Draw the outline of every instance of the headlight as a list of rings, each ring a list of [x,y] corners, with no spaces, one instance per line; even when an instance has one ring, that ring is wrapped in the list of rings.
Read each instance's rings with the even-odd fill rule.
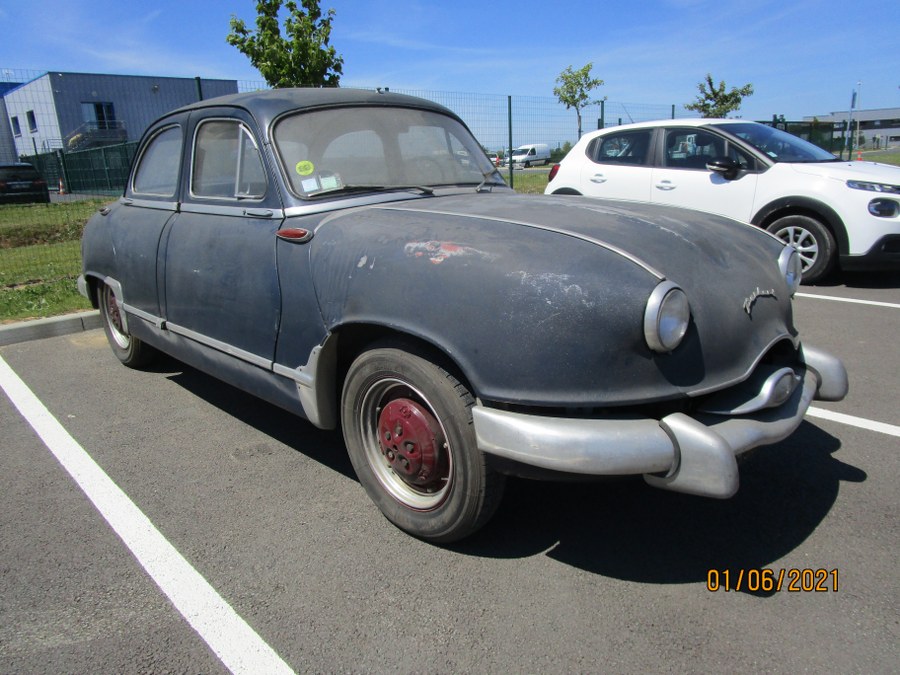
[[[644,318],[644,333],[648,346],[654,351],[661,353],[667,353],[672,351],[680,344],[686,333],[690,318],[690,307],[685,293],[678,285],[670,281],[664,281],[655,288],[647,302]]]
[[[791,296],[793,296],[799,287],[801,281],[802,271],[802,262],[799,253],[791,246],[786,246],[782,251],[779,257],[778,264],[781,272],[785,279]]]
[[[849,187],[853,189],[885,193],[900,194],[900,186],[896,185],[872,182],[853,180],[848,180],[846,184]]]

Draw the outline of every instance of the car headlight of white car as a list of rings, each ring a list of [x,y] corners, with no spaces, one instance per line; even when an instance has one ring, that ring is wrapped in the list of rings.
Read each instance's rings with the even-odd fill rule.
[[[677,348],[686,334],[690,319],[690,306],[685,292],[675,283],[671,281],[662,281],[652,292],[646,306],[644,317],[644,333],[648,346],[654,351],[661,353],[668,353]]]

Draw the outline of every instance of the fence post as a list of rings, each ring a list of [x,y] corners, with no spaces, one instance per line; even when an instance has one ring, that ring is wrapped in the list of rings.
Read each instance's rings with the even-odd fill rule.
[[[600,103],[600,117],[598,120],[598,129],[602,129],[605,128],[605,100],[601,98]]]
[[[509,186],[514,189],[512,150],[513,151],[512,143],[513,145],[512,107],[512,96],[508,94],[508,141],[509,149],[508,147],[509,157]]]
[[[106,147],[101,147],[101,155],[103,162],[105,178],[106,186],[107,190],[112,190],[112,187],[110,177],[109,164],[106,151]]]
[[[672,104],[671,107],[671,119],[675,119],[675,104]]]

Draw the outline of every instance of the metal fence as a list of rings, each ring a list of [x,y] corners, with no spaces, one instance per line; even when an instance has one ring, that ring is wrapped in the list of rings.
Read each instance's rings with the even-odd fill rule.
[[[51,204],[0,205],[0,318],[23,316],[45,316],[55,312],[53,303],[35,289],[57,285],[62,293],[74,294],[74,282],[80,267],[80,235],[87,218],[100,205],[121,195],[139,139],[148,118],[152,120],[170,109],[193,102],[213,91],[246,92],[268,88],[265,82],[192,78],[157,78],[83,74],[0,68],[0,162],[23,161],[33,164],[49,184]],[[461,116],[487,151],[501,154],[526,143],[546,143],[558,158],[577,140],[578,128],[575,111],[566,109],[555,98],[396,89],[392,91],[425,98],[446,106]],[[629,122],[691,115],[671,104],[636,104],[605,101],[582,110],[583,131]],[[34,294],[34,301],[21,301]]]

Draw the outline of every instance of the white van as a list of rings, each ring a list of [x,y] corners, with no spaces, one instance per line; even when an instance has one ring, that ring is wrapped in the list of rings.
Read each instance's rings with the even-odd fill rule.
[[[550,163],[550,150],[547,144],[530,144],[521,146],[513,151],[512,156],[512,161],[514,165],[522,165],[526,168],[533,165],[545,165]]]

